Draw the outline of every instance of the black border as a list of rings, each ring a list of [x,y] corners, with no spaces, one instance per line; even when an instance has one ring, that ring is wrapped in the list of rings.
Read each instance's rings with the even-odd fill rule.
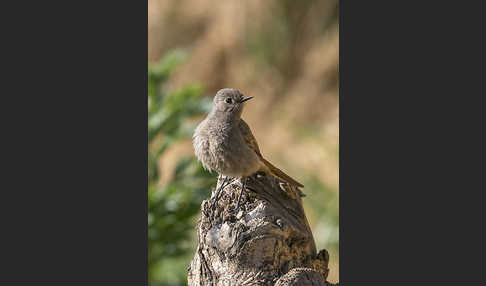
[[[483,280],[478,260],[484,247],[483,220],[478,214],[484,201],[477,197],[485,187],[478,170],[483,170],[484,138],[484,106],[479,101],[484,93],[483,80],[479,79],[483,73],[485,44],[478,35],[483,34],[481,9],[465,3],[441,2],[401,3],[386,1],[366,1],[358,2],[340,1],[340,285],[404,284],[408,285],[475,284]]]
[[[4,18],[8,32],[2,33],[5,78],[2,122],[9,126],[2,135],[5,154],[2,161],[5,171],[2,182],[2,219],[9,222],[3,225],[1,243],[4,269],[0,278],[2,285],[46,284],[51,285],[147,285],[147,44],[147,1],[124,1],[64,3],[60,2],[25,3],[2,9],[12,19]]]

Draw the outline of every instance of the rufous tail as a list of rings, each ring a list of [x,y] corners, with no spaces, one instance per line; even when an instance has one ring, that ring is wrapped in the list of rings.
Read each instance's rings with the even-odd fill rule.
[[[303,185],[292,178],[279,169],[273,165],[268,161],[265,159],[261,157],[260,158],[264,164],[269,170],[273,175],[280,179],[284,180],[286,182],[295,186],[302,187],[304,187],[304,185]]]

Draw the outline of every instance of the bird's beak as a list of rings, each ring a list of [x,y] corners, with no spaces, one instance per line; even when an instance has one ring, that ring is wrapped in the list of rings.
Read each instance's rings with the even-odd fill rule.
[[[244,102],[253,98],[253,96],[250,96],[242,98],[240,102]]]

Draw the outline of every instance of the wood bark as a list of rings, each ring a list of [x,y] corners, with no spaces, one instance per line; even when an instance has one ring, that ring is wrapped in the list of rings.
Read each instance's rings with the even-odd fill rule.
[[[237,200],[242,186],[241,179],[234,179],[222,190],[215,207],[211,209],[211,200],[222,183],[220,179],[210,199],[203,201],[197,229],[198,243],[196,252],[188,270],[188,286],[199,286],[273,285],[278,286],[303,285],[333,285],[327,281],[329,256],[325,249],[317,252],[312,233],[304,212],[301,198],[303,194],[300,190],[283,183],[272,176],[263,174],[255,174],[247,179],[246,187],[241,199],[239,212],[236,213]]]

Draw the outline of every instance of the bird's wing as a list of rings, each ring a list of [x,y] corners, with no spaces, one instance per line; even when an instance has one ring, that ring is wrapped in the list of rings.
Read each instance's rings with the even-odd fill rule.
[[[289,176],[265,159],[263,157],[259,149],[258,144],[251,131],[251,130],[247,124],[243,119],[240,119],[239,124],[239,128],[242,134],[247,145],[251,147],[256,153],[264,164],[272,174],[285,181],[296,186],[300,187],[304,187],[303,185]]]
[[[263,157],[262,156],[260,152],[258,144],[255,138],[252,133],[250,128],[246,122],[242,119],[240,119],[239,124],[239,128],[244,139],[248,146],[249,146],[256,152],[259,157]]]

